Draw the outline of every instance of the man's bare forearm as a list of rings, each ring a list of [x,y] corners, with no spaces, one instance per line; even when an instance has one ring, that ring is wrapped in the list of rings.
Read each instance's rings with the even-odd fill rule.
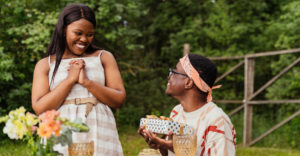
[[[162,156],[168,156],[168,150],[160,146],[159,149],[160,152]]]

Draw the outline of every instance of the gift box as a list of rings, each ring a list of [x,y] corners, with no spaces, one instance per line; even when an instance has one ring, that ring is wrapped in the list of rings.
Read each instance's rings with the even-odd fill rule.
[[[158,117],[151,115],[153,116],[147,116],[147,118],[142,118],[140,122],[140,126],[144,125],[146,130],[150,130],[149,129],[153,132],[159,134],[164,134],[168,135],[168,132],[172,130],[173,134],[194,134],[194,130],[195,131],[193,127],[186,124],[181,123],[173,121],[172,119],[161,116],[160,118],[156,118]]]

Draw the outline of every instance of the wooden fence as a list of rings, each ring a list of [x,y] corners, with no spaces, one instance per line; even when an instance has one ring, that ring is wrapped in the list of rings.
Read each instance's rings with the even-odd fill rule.
[[[300,62],[300,57],[295,60],[289,65],[286,67],[279,73],[261,87],[256,91],[254,91],[254,72],[255,58],[260,57],[293,53],[300,53],[300,48],[296,49],[277,51],[265,52],[252,54],[248,54],[243,56],[221,57],[209,57],[209,59],[213,61],[216,60],[226,60],[243,59],[239,63],[232,67],[232,68],[216,79],[216,83],[234,71],[241,66],[244,65],[244,100],[212,100],[216,103],[218,103],[243,104],[238,107],[228,114],[228,116],[231,116],[244,108],[244,116],[243,139],[243,146],[247,147],[252,145],[283,125],[300,114],[300,110],[299,110],[287,118],[270,129],[263,134],[256,138],[257,139],[252,140],[252,121],[253,105],[264,104],[275,104],[296,103],[300,103],[300,99],[278,100],[251,100],[255,97],[274,82],[298,63]],[[184,44],[184,55],[189,53],[189,44]]]

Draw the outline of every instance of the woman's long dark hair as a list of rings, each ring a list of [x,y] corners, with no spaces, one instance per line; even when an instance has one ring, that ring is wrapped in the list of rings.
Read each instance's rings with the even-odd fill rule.
[[[85,19],[92,23],[95,29],[96,25],[96,21],[94,12],[87,6],[82,4],[72,4],[68,6],[62,11],[62,12],[60,16],[54,32],[46,53],[43,57],[47,57],[51,55],[56,54],[56,61],[55,66],[52,77],[51,82],[52,83],[63,56],[65,49],[67,45],[66,39],[64,35],[64,30],[67,26],[73,22],[81,19]],[[84,53],[89,53],[94,52],[97,50],[101,50],[103,49],[92,45],[92,42]]]

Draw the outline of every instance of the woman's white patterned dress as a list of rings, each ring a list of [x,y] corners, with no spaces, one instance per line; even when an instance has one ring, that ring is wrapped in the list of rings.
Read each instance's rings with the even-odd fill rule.
[[[85,117],[85,111],[86,105],[80,105],[70,104],[61,106],[58,110],[60,111],[61,117],[66,117],[72,121],[77,118],[81,118],[83,122],[89,126],[90,130],[88,133],[73,133],[73,143],[87,142],[94,141],[94,156],[123,156],[122,147],[119,139],[114,116],[110,108],[106,105],[102,103],[98,103],[97,105],[93,107],[91,111],[87,117]],[[88,79],[96,82],[100,84],[105,85],[105,80],[104,69],[101,62],[100,57],[102,52],[101,50],[98,57],[83,57],[77,59],[82,59],[85,61],[86,65],[85,73]],[[50,55],[49,57],[49,64],[50,68],[49,75],[49,80],[50,90],[52,90],[64,80],[65,80],[68,75],[67,67],[69,67],[69,62],[73,59],[62,59],[52,84],[51,83],[52,75],[55,65],[55,61],[50,63]],[[84,87],[76,82],[73,86],[65,100],[79,98],[96,98]],[[54,150],[58,151],[64,155],[64,156],[68,156],[68,146],[55,145]]]

